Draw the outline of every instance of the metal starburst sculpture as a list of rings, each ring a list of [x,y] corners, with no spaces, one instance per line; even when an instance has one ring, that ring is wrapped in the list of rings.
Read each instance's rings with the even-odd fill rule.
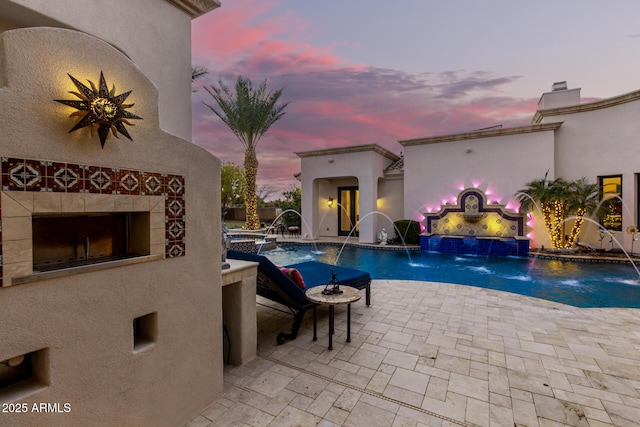
[[[94,136],[97,131],[103,149],[110,130],[117,139],[119,132],[131,141],[132,139],[124,125],[135,126],[126,119],[142,119],[142,118],[125,110],[135,104],[122,104],[132,91],[126,92],[115,96],[115,85],[109,90],[102,72],[101,71],[99,88],[96,88],[93,82],[89,80],[91,88],[84,85],[70,74],[68,74],[79,92],[72,91],[68,92],[76,96],[81,100],[55,100],[55,101],[77,109],[69,117],[80,116],[80,120],[69,132],[91,125],[91,135]]]

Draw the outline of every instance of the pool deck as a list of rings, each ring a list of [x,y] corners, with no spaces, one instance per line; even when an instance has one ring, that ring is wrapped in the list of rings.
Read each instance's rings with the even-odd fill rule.
[[[326,307],[319,309],[318,341],[312,341],[312,321],[310,313],[306,315],[297,339],[281,345],[276,344],[276,333],[290,330],[292,316],[281,311],[280,306],[258,296],[258,357],[242,366],[225,366],[223,395],[184,427],[219,426],[524,426],[640,426],[640,309],[583,309],[539,299],[476,287],[429,282],[374,280],[372,284],[372,306],[366,307],[363,298],[352,306],[352,342],[346,343],[346,307],[336,307],[336,332],[333,351],[327,350],[328,317]],[[318,243],[343,243],[334,239],[319,239]],[[279,237],[279,241],[304,241]]]
[[[224,394],[185,426],[459,426],[640,426],[640,311],[635,309],[583,309],[515,294],[474,287],[430,282],[375,280],[372,284],[372,305],[367,307],[363,299],[352,305],[352,343],[346,343],[346,307],[337,307],[333,351],[327,349],[328,316],[326,307],[319,307],[318,341],[312,341],[312,315],[307,314],[296,340],[276,345],[276,333],[290,330],[292,315],[273,309],[281,306],[258,297],[258,357],[242,366],[226,366],[224,373]]]

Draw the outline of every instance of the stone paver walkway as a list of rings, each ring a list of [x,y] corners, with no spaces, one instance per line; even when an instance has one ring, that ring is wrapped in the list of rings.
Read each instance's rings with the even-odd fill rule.
[[[279,306],[260,298],[258,306],[258,358],[242,366],[225,368],[224,395],[185,426],[191,427],[220,426],[543,426],[640,426],[640,309],[582,309],[513,294],[466,286],[425,282],[379,280],[372,283],[372,305],[367,308],[362,299],[352,306],[352,343],[346,343],[346,307],[336,307],[336,332],[333,352],[327,349],[328,316],[326,307],[319,308],[318,341],[312,341],[312,315],[308,313],[296,341],[276,345],[276,333],[290,330],[292,316],[270,308]]]

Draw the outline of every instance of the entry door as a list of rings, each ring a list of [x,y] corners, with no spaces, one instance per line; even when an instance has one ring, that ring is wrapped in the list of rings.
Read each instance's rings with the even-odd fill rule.
[[[338,235],[347,237],[355,225],[355,229],[351,235],[359,236],[359,192],[358,187],[339,187],[338,190],[338,207],[339,211],[338,220]]]

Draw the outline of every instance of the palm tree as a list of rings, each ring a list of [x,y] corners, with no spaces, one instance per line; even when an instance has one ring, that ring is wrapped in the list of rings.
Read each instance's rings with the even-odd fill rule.
[[[205,87],[207,91],[215,100],[218,108],[205,103],[229,128],[245,147],[244,168],[246,184],[245,191],[246,217],[246,227],[250,230],[258,229],[260,225],[257,210],[257,203],[256,182],[259,163],[256,154],[256,146],[260,139],[268,130],[271,126],[285,114],[284,109],[289,103],[277,104],[284,88],[268,92],[266,78],[260,86],[254,87],[249,77],[238,76],[234,92],[219,79],[218,84]]]
[[[599,191],[599,187],[597,184],[589,183],[585,176],[569,184],[567,206],[569,212],[575,212],[576,219],[575,220],[567,242],[564,247],[570,248],[574,245],[575,241],[579,234],[584,220],[584,216],[591,213],[597,206],[600,198]]]
[[[547,230],[551,238],[553,248],[561,248],[563,245],[563,235],[561,226],[566,216],[566,196],[569,183],[561,177],[551,181],[547,179],[548,170],[544,177],[545,178],[533,180],[525,184],[526,188],[520,190],[516,194],[516,198],[520,203],[522,210],[531,212],[535,202],[539,203]]]

